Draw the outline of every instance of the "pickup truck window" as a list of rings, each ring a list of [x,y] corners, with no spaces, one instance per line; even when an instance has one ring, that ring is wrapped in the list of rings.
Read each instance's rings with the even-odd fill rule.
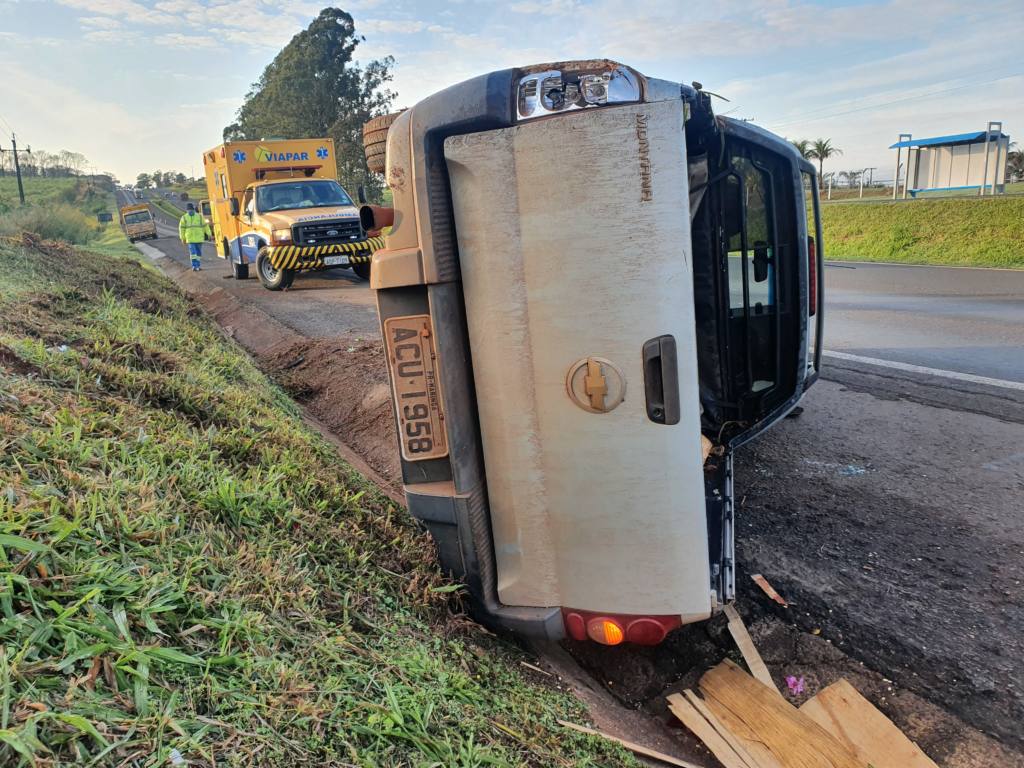
[[[270,184],[256,188],[257,210],[262,213],[284,210],[324,207],[351,206],[353,202],[338,183],[332,180],[304,180],[294,182]]]
[[[151,220],[151,214],[147,211],[138,212],[127,214],[124,218],[125,225],[144,223]]]

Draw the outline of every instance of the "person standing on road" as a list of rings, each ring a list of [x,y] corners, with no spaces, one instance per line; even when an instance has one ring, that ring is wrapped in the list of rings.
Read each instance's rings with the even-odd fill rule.
[[[187,211],[181,218],[179,222],[179,238],[188,248],[191,261],[192,271],[199,271],[201,267],[202,243],[212,236],[209,227],[202,216],[196,212],[194,204],[190,202],[187,206]]]

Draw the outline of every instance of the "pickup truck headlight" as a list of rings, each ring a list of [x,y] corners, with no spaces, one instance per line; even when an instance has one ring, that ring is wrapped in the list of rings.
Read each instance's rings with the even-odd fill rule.
[[[278,229],[272,231],[271,239],[273,244],[277,244],[290,243],[292,239],[290,229]]]

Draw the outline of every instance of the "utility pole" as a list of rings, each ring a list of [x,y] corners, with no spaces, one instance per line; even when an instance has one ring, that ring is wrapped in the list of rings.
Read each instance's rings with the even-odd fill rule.
[[[19,196],[21,205],[25,205],[25,197],[19,160],[15,134],[12,133],[11,137],[12,145],[12,149],[8,150],[0,149],[0,152],[11,152],[13,155],[14,165],[16,173]],[[27,154],[31,154],[31,148],[28,147],[24,150],[20,150]]]

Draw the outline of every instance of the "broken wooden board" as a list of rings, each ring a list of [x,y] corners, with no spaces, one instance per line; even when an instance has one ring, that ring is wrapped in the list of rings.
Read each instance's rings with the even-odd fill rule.
[[[799,711],[814,721],[850,749],[857,757],[875,768],[937,768],[936,764],[883,714],[866,699],[844,678],[819,692],[800,707]]]
[[[867,763],[856,757],[852,750],[806,715],[784,700],[778,692],[750,676],[731,661],[727,660],[708,672],[701,678],[699,686],[707,706],[743,744],[744,748],[758,760],[757,753],[765,749],[774,762],[788,768],[867,768]],[[762,768],[758,765],[749,768]]]
[[[732,604],[726,604],[723,611],[728,619],[728,628],[752,675],[770,689],[778,693],[769,671],[756,648],[740,616]]]
[[[572,730],[610,740],[637,754],[671,765],[681,768],[702,768],[702,766],[656,751],[635,743],[611,735],[598,730],[575,724],[568,721],[558,720],[559,724]]]
[[[733,748],[729,743],[695,707],[692,703],[678,694],[672,694],[667,697],[670,710],[709,750],[725,768],[757,768],[748,764]]]
[[[788,602],[783,598],[779,594],[765,578],[762,574],[754,574],[750,577],[762,590],[765,594],[777,603],[784,607],[788,607]]]
[[[707,705],[704,701],[691,690],[687,690],[683,692],[687,699],[719,734],[725,739],[735,752],[747,766],[759,768],[785,768],[773,760],[760,760],[763,756],[763,750],[749,748],[750,740],[745,742],[742,738],[731,730]]]

